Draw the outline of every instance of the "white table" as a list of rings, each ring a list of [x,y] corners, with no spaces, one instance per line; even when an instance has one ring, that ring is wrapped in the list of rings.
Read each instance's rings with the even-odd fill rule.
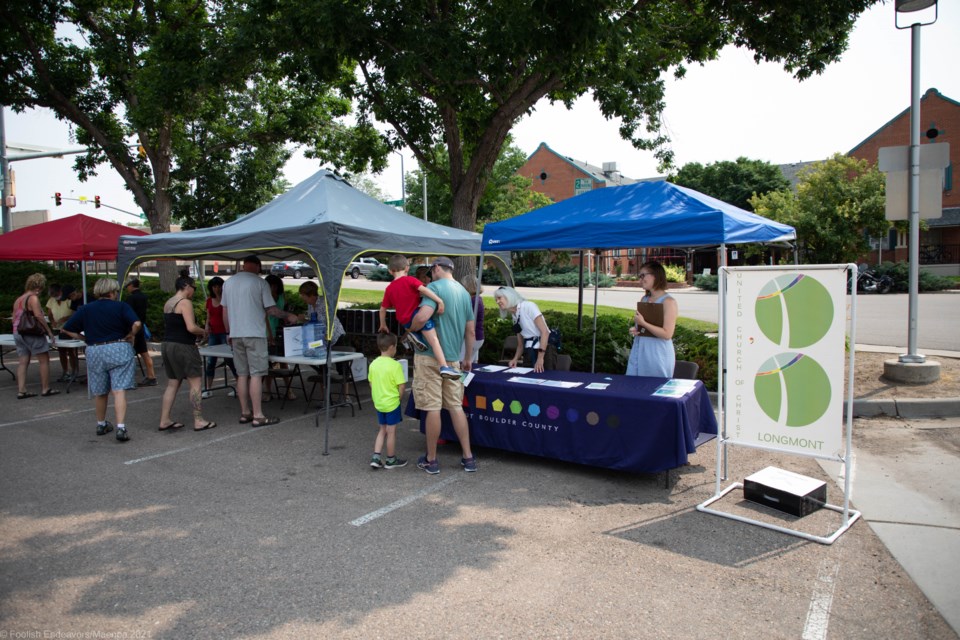
[[[7,367],[3,360],[3,356],[7,353],[15,349],[15,338],[13,334],[0,334],[0,370],[6,370],[16,381],[16,375],[13,370]],[[60,339],[58,338],[55,343],[50,346],[55,349],[63,348],[68,349],[72,348],[83,349],[87,346],[83,340],[67,339]],[[66,385],[66,392],[69,393],[69,388],[73,381],[68,381]]]
[[[364,354],[353,352],[344,352],[332,350],[329,359],[325,358],[302,356],[284,356],[270,355],[268,359],[272,363],[292,364],[297,368],[301,366],[309,366],[318,371],[327,364],[337,364],[362,359]],[[201,357],[214,357],[233,360],[234,354],[231,346],[226,344],[211,346],[202,346],[199,350]],[[350,406],[352,411],[352,405],[346,401],[330,406],[334,408],[344,406]]]

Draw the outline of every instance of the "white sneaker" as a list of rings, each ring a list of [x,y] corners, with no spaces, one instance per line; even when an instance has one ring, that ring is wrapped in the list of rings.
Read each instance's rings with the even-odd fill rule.
[[[208,399],[213,397],[212,391],[203,391],[201,395],[202,399]]]
[[[235,397],[237,396],[237,392],[233,389],[230,389],[227,394],[229,398],[230,397]]]

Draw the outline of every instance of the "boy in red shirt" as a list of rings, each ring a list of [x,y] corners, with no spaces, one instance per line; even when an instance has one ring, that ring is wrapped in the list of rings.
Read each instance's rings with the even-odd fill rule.
[[[396,317],[401,326],[407,329],[402,339],[416,351],[425,351],[428,343],[434,354],[443,354],[432,319],[426,322],[419,333],[408,330],[420,304],[422,294],[437,303],[437,313],[442,315],[444,308],[443,302],[435,293],[431,291],[418,279],[409,275],[409,262],[404,255],[392,255],[388,262],[388,270],[395,279],[387,286],[379,312],[379,333],[389,333],[386,323],[386,309],[395,308]],[[445,361],[440,361],[440,376],[450,379],[459,379],[461,374],[456,368],[452,367]]]

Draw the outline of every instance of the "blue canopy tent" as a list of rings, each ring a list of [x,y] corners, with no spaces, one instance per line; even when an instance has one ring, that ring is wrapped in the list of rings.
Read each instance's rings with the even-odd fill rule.
[[[664,181],[648,181],[622,186],[597,189],[507,220],[486,225],[481,239],[484,251],[562,250],[603,249],[630,247],[667,247],[690,248],[708,246],[721,246],[724,258],[726,244],[791,242],[796,239],[794,227],[778,223],[693,190]],[[594,312],[594,356],[595,360],[597,294],[595,289]]]

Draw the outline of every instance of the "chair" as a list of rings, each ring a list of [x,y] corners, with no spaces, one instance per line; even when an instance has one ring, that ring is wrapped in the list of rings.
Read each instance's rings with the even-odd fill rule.
[[[516,353],[518,342],[517,336],[513,334],[506,337],[498,364],[503,365],[507,365],[514,357]],[[521,365],[523,361],[523,354],[517,365]]]
[[[697,379],[699,369],[699,365],[695,362],[679,360],[675,362],[675,367],[673,377],[679,379]]]
[[[283,369],[281,368],[274,368],[269,370],[269,374],[275,396],[281,400],[281,410],[284,408],[289,391],[294,387],[293,383],[295,379],[299,379],[299,388],[302,392],[306,393],[304,381],[298,364],[292,368]],[[281,393],[279,381],[284,381],[284,387]]]
[[[567,354],[557,354],[556,371],[570,371],[572,364],[572,357]]]

